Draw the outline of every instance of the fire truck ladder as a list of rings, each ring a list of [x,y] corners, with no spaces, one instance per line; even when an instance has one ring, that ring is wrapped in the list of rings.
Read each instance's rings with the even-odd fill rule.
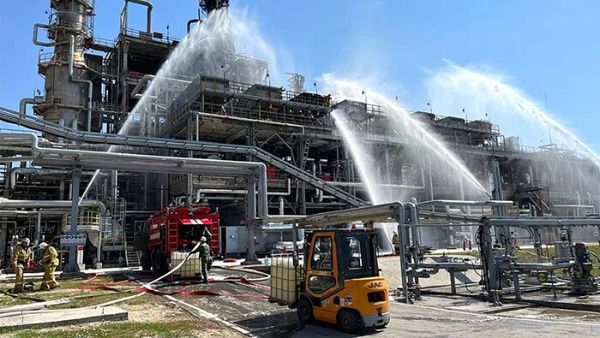
[[[85,143],[96,143],[137,147],[145,147],[192,151],[196,151],[252,155],[265,163],[270,164],[292,176],[313,186],[353,206],[361,206],[368,205],[365,201],[336,186],[331,185],[311,173],[283,160],[260,148],[254,146],[226,144],[211,142],[168,139],[112,134],[104,134],[92,132],[83,132],[61,126],[30,115],[23,115],[9,109],[0,107],[0,120],[19,125],[58,137]]]

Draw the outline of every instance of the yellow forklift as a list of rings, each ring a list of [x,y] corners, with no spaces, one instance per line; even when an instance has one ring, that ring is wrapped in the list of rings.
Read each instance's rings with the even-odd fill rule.
[[[299,259],[299,249],[290,254],[273,255],[271,262],[271,290],[270,301],[296,309],[300,322],[305,323],[315,320],[338,325],[344,332],[354,332],[363,328],[383,328],[390,322],[390,296],[389,287],[384,277],[380,276],[377,260],[377,237],[374,229],[367,227],[374,221],[388,220],[397,216],[397,208],[402,208],[402,204],[385,204],[387,205],[358,208],[312,215],[295,223],[294,229],[304,229],[304,240],[303,259]],[[368,226],[358,229],[348,226],[348,222],[361,221]],[[343,224],[342,228],[334,227]]]

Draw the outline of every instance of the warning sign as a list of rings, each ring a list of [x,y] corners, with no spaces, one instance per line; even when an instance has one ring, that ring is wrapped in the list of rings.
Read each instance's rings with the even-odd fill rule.
[[[63,246],[77,246],[84,245],[86,244],[87,236],[84,234],[79,234],[75,235],[61,235],[60,238],[60,245]]]

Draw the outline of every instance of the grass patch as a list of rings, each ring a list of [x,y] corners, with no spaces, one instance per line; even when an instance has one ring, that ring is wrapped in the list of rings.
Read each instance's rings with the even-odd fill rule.
[[[201,328],[197,322],[190,320],[179,320],[170,322],[152,322],[148,323],[132,322],[107,322],[100,325],[74,330],[57,330],[59,329],[47,330],[30,329],[26,330],[5,332],[2,333],[15,333],[13,337],[24,338],[30,338],[39,337],[48,338],[103,337],[118,338],[141,337],[163,337],[167,338],[174,337],[197,337]]]
[[[127,297],[132,295],[136,292],[131,291],[123,292],[118,293],[109,291],[108,292],[86,295],[83,297],[75,298],[77,297],[71,297],[69,303],[53,305],[48,307],[50,309],[59,309],[76,308],[92,306]],[[141,296],[137,298],[141,298],[145,296]]]
[[[26,298],[9,296],[5,294],[0,294],[0,308],[12,307],[13,306],[28,304],[32,303],[35,301]]]
[[[105,276],[100,276],[83,284],[84,279],[79,278],[67,279],[57,279],[61,286],[50,291],[37,291],[30,293],[26,293],[21,297],[12,297],[5,294],[0,294],[0,307],[7,307],[24,304],[34,303],[35,299],[27,299],[26,297],[33,298],[43,301],[55,300],[66,298],[70,299],[69,303],[49,306],[50,309],[56,309],[75,308],[92,306],[133,295],[137,292],[138,284],[134,282],[128,283],[119,283],[111,286],[120,291],[98,289],[94,289],[95,286],[102,285],[109,285],[115,282],[120,282],[124,280],[128,280],[128,277],[123,275]],[[124,303],[135,305],[136,304],[144,304],[154,299],[148,295],[144,295],[133,299]],[[0,290],[5,291],[13,288],[13,282],[4,282],[0,284]],[[36,291],[39,287],[41,280],[35,280]],[[91,288],[86,290],[87,287]]]

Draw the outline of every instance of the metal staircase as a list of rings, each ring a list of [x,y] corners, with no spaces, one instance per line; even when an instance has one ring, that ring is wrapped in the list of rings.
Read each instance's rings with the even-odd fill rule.
[[[251,155],[264,162],[270,164],[294,177],[315,187],[355,207],[368,204],[361,199],[336,186],[331,185],[314,175],[255,146],[239,145],[210,142],[182,140],[111,134],[105,134],[79,131],[52,123],[33,116],[20,114],[15,111],[0,107],[0,120],[19,125],[55,136],[84,143],[96,143],[136,147],[151,147],[177,150],[211,152]]]
[[[311,145],[311,141],[310,138],[306,138],[302,140],[303,144],[302,145],[302,155],[301,159],[300,168],[304,170],[306,169],[306,165]]]
[[[140,266],[140,259],[138,251],[133,249],[134,237],[134,229],[132,225],[126,224],[124,228],[125,242],[125,255],[126,263],[128,267],[135,267]]]

